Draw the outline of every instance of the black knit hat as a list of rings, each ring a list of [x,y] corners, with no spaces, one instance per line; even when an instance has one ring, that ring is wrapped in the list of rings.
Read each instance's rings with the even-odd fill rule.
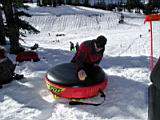
[[[104,48],[107,41],[107,40],[104,36],[100,35],[100,37],[99,35],[95,41],[97,47],[100,48]]]

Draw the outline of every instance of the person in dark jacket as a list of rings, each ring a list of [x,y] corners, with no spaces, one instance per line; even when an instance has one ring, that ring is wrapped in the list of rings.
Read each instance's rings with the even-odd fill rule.
[[[70,41],[70,51],[74,51],[75,47],[74,48],[74,43]]]
[[[76,64],[77,75],[78,79],[83,81],[84,79],[85,81],[86,77],[92,75],[94,72],[94,67],[97,66],[98,68],[98,65],[102,59],[104,51],[105,51],[105,47],[107,40],[105,36],[99,35],[96,39],[92,40],[84,41],[80,46],[78,50],[75,55],[71,61],[71,62]]]
[[[76,50],[77,52],[79,48],[79,43],[77,42],[75,46]]]
[[[16,65],[14,64],[13,63],[6,55],[6,53],[4,47],[0,46],[0,88],[2,88],[2,85],[5,84],[10,83],[11,81],[16,79],[17,80],[21,79],[25,76],[18,74],[17,74],[14,72],[15,70]]]

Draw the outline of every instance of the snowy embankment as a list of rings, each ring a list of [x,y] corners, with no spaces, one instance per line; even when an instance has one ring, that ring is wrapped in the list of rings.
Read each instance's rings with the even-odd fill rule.
[[[147,91],[148,87],[150,70],[148,69],[149,55],[149,39],[148,24],[144,26],[144,17],[136,14],[127,14],[127,18],[125,18],[125,24],[118,24],[119,14],[95,9],[81,7],[65,6],[54,8],[44,8],[46,7],[39,8],[34,5],[29,12],[33,14],[33,18],[24,18],[41,31],[41,33],[36,35],[29,35],[25,40],[26,43],[21,42],[24,46],[29,47],[36,43],[40,46],[37,51],[41,59],[41,61],[35,63],[31,62],[27,62],[19,63],[16,69],[16,72],[24,74],[26,78],[21,81],[15,81],[10,84],[4,86],[4,88],[0,90],[0,118],[3,120],[65,120],[63,119],[72,120],[147,120],[147,99],[148,95]],[[98,34],[102,34],[106,36],[108,40],[104,57],[100,65],[102,66],[109,78],[109,87],[104,91],[106,95],[106,100],[103,105],[97,107],[91,106],[79,106],[73,107],[66,104],[58,103],[52,99],[51,94],[48,92],[44,82],[44,76],[48,69],[60,63],[69,62],[73,55],[69,50],[69,41],[82,43],[82,41],[95,38]],[[10,58],[15,61],[15,56],[9,55]],[[155,35],[158,35],[157,31]],[[139,37],[141,33],[142,37]],[[64,34],[61,36],[57,35]]]
[[[55,42],[58,40],[66,39],[63,42],[63,46],[69,47],[68,43],[70,42],[68,41],[80,42],[80,43],[89,37],[91,37],[89,39],[94,38],[97,36],[94,31],[99,31],[97,32],[102,33],[106,30],[116,28],[118,24],[119,16],[117,13],[105,12],[95,11],[97,12],[92,11],[92,9],[84,9],[80,7],[64,6],[62,7],[58,7],[57,9],[53,8],[49,8],[47,9],[42,12],[47,11],[45,15],[41,13],[37,12],[36,13],[32,13],[33,10],[30,10],[34,17],[30,18],[26,18],[24,19],[32,23],[35,27],[41,31],[42,32],[35,37],[39,37],[39,41],[44,42],[44,40],[47,45],[49,41],[50,42],[54,44],[53,42]],[[34,37],[30,36],[28,39],[32,41],[34,41]],[[64,34],[64,36],[57,36],[57,34]],[[51,9],[50,12],[46,10]]]

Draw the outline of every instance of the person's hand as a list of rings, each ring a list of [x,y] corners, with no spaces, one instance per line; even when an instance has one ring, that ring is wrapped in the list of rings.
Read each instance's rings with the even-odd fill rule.
[[[79,80],[84,81],[87,76],[84,70],[80,70],[79,72],[78,70],[78,76]]]

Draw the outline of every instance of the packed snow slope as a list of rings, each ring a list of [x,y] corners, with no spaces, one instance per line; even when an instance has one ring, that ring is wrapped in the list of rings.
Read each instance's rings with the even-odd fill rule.
[[[28,48],[37,43],[41,46],[36,51],[39,55],[41,59],[39,62],[28,62],[18,63],[16,70],[17,73],[25,74],[25,79],[18,81],[14,81],[10,84],[4,86],[0,91],[0,116],[1,120],[79,120],[147,120],[148,102],[147,104],[148,94],[149,76],[150,72],[149,67],[150,45],[149,39],[150,35],[148,22],[144,26],[144,16],[142,15],[130,13],[124,13],[125,17],[125,24],[118,24],[120,14],[116,12],[110,12],[91,8],[70,6],[59,6],[55,8],[49,7],[42,7],[40,8],[33,4],[28,12],[34,15],[30,18],[22,18],[29,22],[42,32],[39,33],[41,34],[31,35],[27,33],[27,37],[25,39],[25,43],[21,40],[21,44]],[[52,95],[47,90],[44,80],[45,75],[48,69],[58,64],[70,61],[74,54],[69,51],[70,43],[69,45],[70,40],[74,43],[78,42],[80,43],[86,40],[94,39],[101,34],[106,36],[108,39],[105,52],[104,57],[100,65],[108,75],[109,85],[104,91],[106,95],[106,100],[102,105],[97,107],[93,106],[69,106],[68,104],[60,103],[52,99]],[[155,21],[154,26],[154,40],[155,44],[154,51],[155,59],[159,57],[159,43],[158,38],[160,33],[158,33],[159,23]],[[8,55],[15,63],[15,55]],[[98,98],[94,99],[98,101]]]

